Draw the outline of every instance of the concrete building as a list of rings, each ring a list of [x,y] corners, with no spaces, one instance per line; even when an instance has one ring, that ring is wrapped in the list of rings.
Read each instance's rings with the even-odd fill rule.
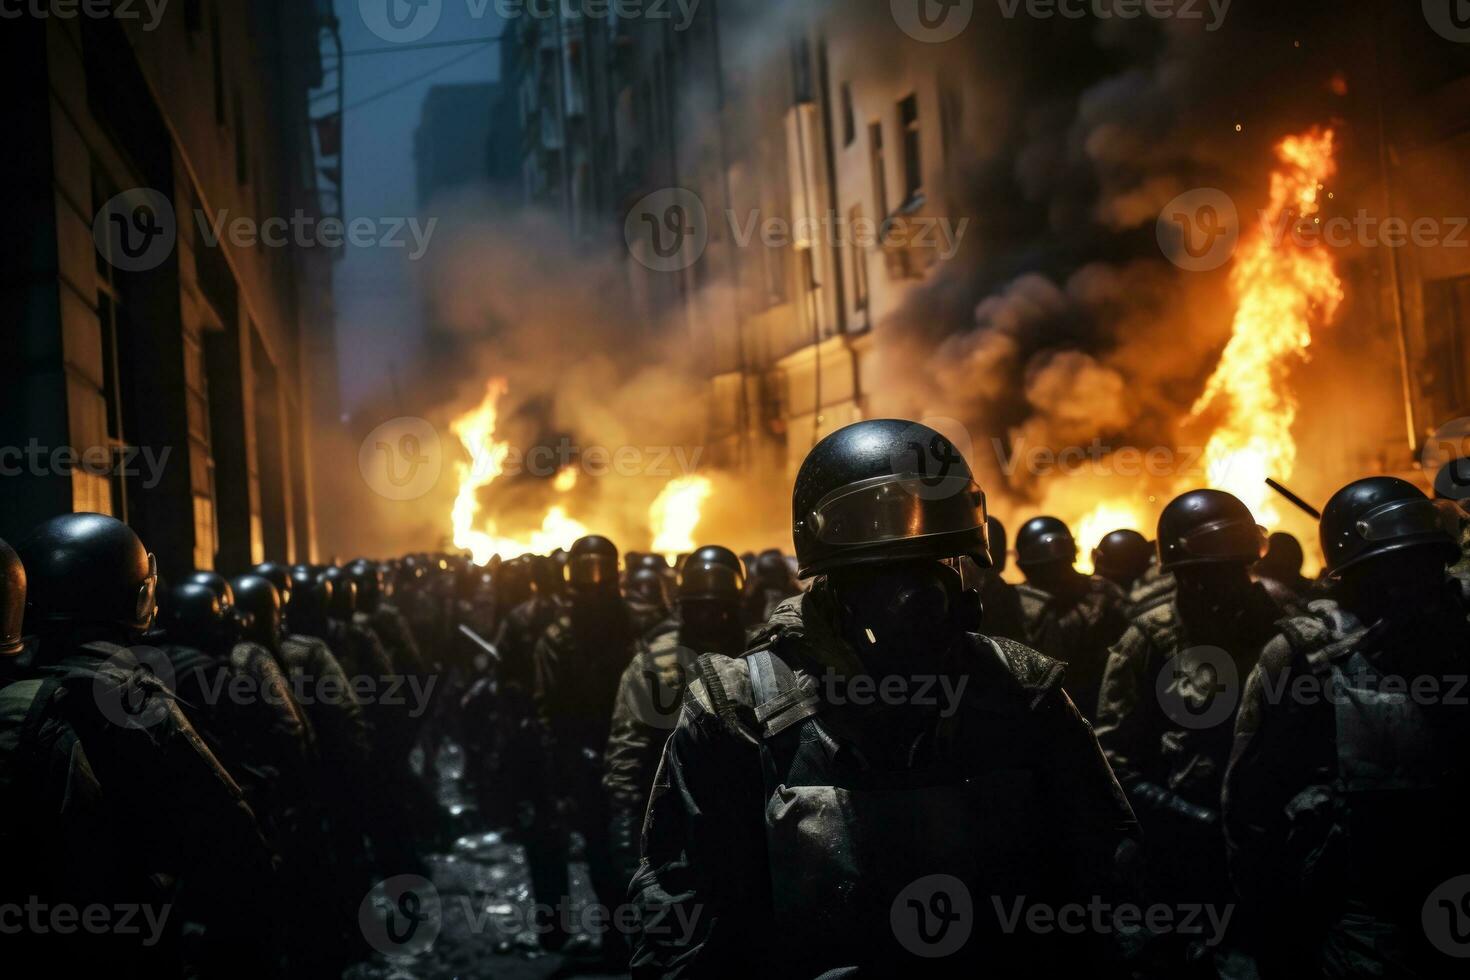
[[[890,244],[899,225],[948,213],[949,141],[962,123],[964,78],[942,72],[919,48],[871,50],[872,40],[838,13],[781,12],[761,0],[718,0],[700,5],[688,30],[675,30],[669,21],[640,21],[626,26],[619,74],[617,148],[623,210],[662,187],[692,190],[704,204],[711,240],[700,261],[677,273],[654,271],[628,260],[633,293],[652,322],[682,315],[700,359],[711,370],[710,443],[716,460],[727,465],[773,467],[792,475],[809,448],[826,434],[864,416],[870,380],[871,328],[901,306],[906,291],[931,273],[935,250]],[[756,64],[749,53],[754,46],[764,52]]]
[[[427,208],[436,193],[486,183],[488,174],[491,127],[491,109],[499,99],[499,86],[491,84],[434,85],[426,94],[414,138],[414,149],[417,201],[420,208]]]
[[[28,461],[0,479],[0,535],[10,539],[43,518],[68,511],[98,511],[122,518],[136,528],[170,577],[197,566],[233,573],[261,559],[310,560],[316,542],[311,421],[335,408],[329,249],[268,245],[216,231],[239,219],[320,219],[318,156],[306,96],[322,79],[322,39],[336,31],[329,0],[278,0],[262,3],[191,0],[169,6],[157,25],[119,16],[27,17],[7,21],[0,35],[10,131],[0,165],[14,191],[15,223],[2,240],[4,281],[0,292],[9,352],[0,361],[0,446],[44,449],[45,462]],[[68,449],[91,464],[66,466],[59,449]]]

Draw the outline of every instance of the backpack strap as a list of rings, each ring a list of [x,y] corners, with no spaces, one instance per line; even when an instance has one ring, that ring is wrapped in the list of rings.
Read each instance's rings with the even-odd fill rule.
[[[790,667],[768,648],[761,648],[747,655],[746,660],[749,670],[756,717],[761,726],[763,739],[776,736],[786,729],[815,715],[819,707],[819,697],[814,693],[803,690]]]

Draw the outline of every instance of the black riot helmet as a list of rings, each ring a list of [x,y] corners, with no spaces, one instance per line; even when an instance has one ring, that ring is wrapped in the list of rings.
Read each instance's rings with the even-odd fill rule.
[[[157,562],[130,527],[112,517],[91,513],[61,515],[41,523],[20,541],[16,549],[27,574],[26,628],[29,633],[57,627],[93,626],[110,627],[138,635],[149,630],[156,610]]]
[[[356,584],[340,566],[330,566],[322,572],[322,578],[332,586],[329,604],[329,613],[332,617],[350,622],[357,609],[357,591]]]
[[[1336,579],[1349,569],[1391,553],[1413,548],[1432,549],[1447,564],[1459,558],[1458,535],[1462,512],[1455,503],[1448,501],[1431,501],[1418,488],[1398,478],[1382,476],[1359,480],[1339,490],[1325,506],[1320,526],[1321,543],[1329,577]]]
[[[1434,492],[1436,498],[1463,502],[1470,501],[1470,457],[1462,457],[1450,461],[1441,467],[1435,477]]]
[[[618,588],[618,551],[613,542],[604,537],[593,535],[584,537],[574,543],[569,553],[565,571],[565,580],[573,593],[605,593]]]
[[[739,602],[744,592],[744,576],[737,568],[738,558],[733,565],[722,557],[700,556],[696,552],[685,564],[678,577],[677,598],[681,605],[694,601]]]
[[[677,602],[684,641],[706,645],[725,645],[738,646],[741,638],[740,611],[744,586],[744,578],[734,554],[724,555],[706,553],[723,549],[702,549],[683,563],[677,581]]]
[[[987,519],[988,539],[993,560],[993,571],[998,576],[1003,574],[1007,567],[1009,554],[1008,549],[1008,533],[1003,523],[996,517],[988,514]]]
[[[1257,571],[1264,574],[1290,577],[1299,575],[1305,562],[1305,554],[1300,541],[1292,534],[1285,532],[1274,532],[1269,535],[1266,553],[1257,565]]]
[[[13,548],[0,538],[0,656],[13,656],[22,652],[22,630],[26,597],[26,574],[19,557]]]
[[[1130,529],[1118,529],[1104,536],[1092,553],[1093,567],[1096,574],[1123,586],[1131,585],[1145,573],[1152,562],[1155,552],[1153,545],[1140,532]]]
[[[731,549],[716,545],[707,545],[697,549],[687,557],[680,565],[681,572],[692,563],[699,562],[714,562],[723,564],[735,571],[743,578],[745,574],[745,566],[740,558]]]
[[[780,589],[790,587],[792,577],[790,568],[783,554],[778,549],[770,549],[761,553],[755,561],[752,576],[758,585],[765,588]]]
[[[288,566],[280,562],[262,562],[253,568],[252,573],[267,579],[276,589],[280,596],[282,606],[289,602],[289,596],[291,585],[291,571]]]
[[[1049,516],[1040,516],[1027,521],[1017,532],[1015,543],[1018,566],[1023,568],[1061,563],[1067,566],[1073,565],[1077,559],[1078,547],[1070,529],[1062,520]]]
[[[357,595],[357,607],[367,613],[375,612],[384,598],[386,577],[382,567],[369,559],[360,558],[347,565],[345,571],[356,587]]]
[[[262,576],[250,574],[236,578],[232,583],[238,608],[249,617],[244,633],[245,639],[274,650],[279,646],[282,618],[282,607],[279,593],[271,582]]]
[[[629,577],[624,591],[628,598],[660,607],[666,608],[668,604],[664,578],[658,571],[650,568],[641,568],[634,571]]]
[[[501,610],[507,611],[514,608],[531,597],[533,585],[532,574],[532,556],[524,555],[503,563],[492,578],[497,605]]]
[[[668,562],[662,554],[650,553],[639,553],[636,558],[636,562],[630,561],[629,566],[630,570],[645,569],[660,573],[667,572],[669,568]]]
[[[193,581],[182,583],[167,590],[161,598],[159,609],[159,622],[169,643],[189,646],[213,654],[226,654],[240,638],[240,621],[229,613],[217,593],[206,585]]]
[[[530,570],[532,588],[535,595],[547,600],[562,594],[565,585],[561,570],[552,557],[534,555],[528,557],[528,566]]]
[[[1158,546],[1161,568],[1165,571],[1196,565],[1237,563],[1251,566],[1263,556],[1266,549],[1266,532],[1256,522],[1248,507],[1236,497],[1224,491],[1200,488],[1175,498],[1162,512],[1158,526]]]
[[[325,626],[330,610],[333,593],[333,584],[322,575],[316,573],[307,567],[303,566],[292,569],[292,588],[286,607],[287,624],[291,630],[312,635],[319,633]]]
[[[973,478],[968,464],[947,438],[924,425],[887,418],[856,423],[825,437],[807,456],[797,476],[793,494],[793,536],[800,577],[807,578],[842,568],[923,558],[948,559],[968,555],[985,568],[992,564],[988,545],[984,495]]]
[[[216,593],[227,611],[235,606],[235,600],[231,584],[225,577],[214,571],[201,570],[190,574],[185,581],[204,585]]]

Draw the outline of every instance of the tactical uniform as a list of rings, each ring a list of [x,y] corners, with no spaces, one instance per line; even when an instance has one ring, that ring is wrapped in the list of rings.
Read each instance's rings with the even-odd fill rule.
[[[1135,832],[1131,811],[1080,715],[1061,688],[1062,665],[1011,641],[972,636],[943,669],[967,683],[954,715],[910,717],[892,710],[854,711],[823,703],[817,692],[829,670],[851,666],[851,655],[826,625],[828,596],[818,590],[782,604],[745,659],[703,656],[654,783],[644,834],[645,859],[633,886],[646,926],[633,964],[635,977],[729,975],[744,969],[763,976],[807,977],[852,964],[918,969],[1021,971],[1031,975],[1087,965],[1088,952],[1051,937],[1005,934],[992,906],[994,896],[1007,908],[1017,897],[1054,906],[1112,892],[1112,863],[1119,844]],[[973,934],[953,959],[927,963],[909,954],[890,922],[890,910],[906,886],[936,873],[957,878],[973,903]],[[752,670],[768,679],[752,687]],[[675,922],[692,922],[687,934]]]
[[[1456,557],[1454,515],[1444,524],[1417,488],[1392,478],[1369,478],[1343,488],[1324,509],[1321,533],[1335,592],[1371,615],[1365,618],[1332,601],[1313,602],[1309,615],[1284,620],[1247,683],[1226,784],[1224,816],[1234,878],[1242,896],[1262,909],[1265,927],[1263,974],[1268,977],[1452,976],[1462,974],[1465,943],[1464,887],[1454,891],[1455,878],[1470,873],[1470,846],[1461,828],[1470,800],[1470,709],[1465,701],[1470,629],[1458,590],[1440,580],[1440,568]]]
[[[1069,596],[1051,594],[1031,584],[1016,585],[1025,639],[1028,645],[1066,664],[1068,692],[1086,719],[1095,717],[1109,647],[1120,637],[1128,625],[1124,612],[1126,600],[1117,586],[1099,577],[1079,577],[1080,592]]]
[[[676,616],[638,640],[635,654],[620,678],[604,763],[603,787],[607,794],[611,813],[610,833],[614,867],[619,881],[631,881],[640,859],[640,834],[652,784],[665,741],[675,724],[699,652],[737,655],[745,646],[740,621],[740,607],[744,586],[742,565],[730,550],[714,546],[699,549],[682,563],[677,579]]]
[[[1018,563],[1027,576],[1026,583],[1017,587],[1024,643],[1067,665],[1067,690],[1083,715],[1090,720],[1095,717],[1108,648],[1120,637],[1127,626],[1125,615],[1126,600],[1119,586],[1099,576],[1085,576],[1074,569],[1078,548],[1069,528],[1057,518],[1039,517],[1025,523],[1016,537]]]
[[[7,861],[3,900],[67,902],[75,906],[131,904],[169,913],[164,935],[151,937],[113,930],[93,935],[27,934],[17,945],[39,945],[52,965],[102,958],[110,970],[154,976],[180,973],[179,959],[205,975],[272,976],[278,968],[273,908],[274,861],[240,790],[197,734],[171,696],[135,652],[116,643],[140,636],[150,628],[155,613],[156,563],[130,528],[103,514],[67,514],[34,528],[17,549],[26,569],[28,652],[0,657],[0,783],[7,799],[27,800],[29,805],[6,807],[0,830]],[[178,932],[186,920],[192,925],[186,946]]]
[[[1099,703],[1096,730],[1099,743],[1138,814],[1146,836],[1146,890],[1150,899],[1179,907],[1200,904],[1222,909],[1233,904],[1219,822],[1220,800],[1241,684],[1284,613],[1247,571],[1265,550],[1265,535],[1242,502],[1223,492],[1203,490],[1182,495],[1165,508],[1158,525],[1162,567],[1176,576],[1175,588],[1142,610],[1110,652]],[[1160,970],[1171,975],[1208,974],[1239,953],[1249,923],[1237,915],[1230,936],[1217,936],[1211,944],[1181,932],[1159,937],[1144,932],[1132,946],[1133,955],[1158,960]]]
[[[874,420],[842,429],[818,443],[803,463],[792,495],[793,536],[802,578],[812,580],[811,590],[782,604],[742,658],[701,656],[676,728],[666,744],[644,824],[644,856],[632,889],[642,917],[633,964],[634,977],[753,975],[778,977],[1027,974],[1102,964],[1086,955],[1087,939],[1018,930],[1001,910],[1109,895],[1115,855],[1135,831],[1132,815],[1086,724],[1061,688],[1063,665],[1016,643],[978,636],[979,605],[955,564],[964,557],[990,568],[983,497],[962,457],[941,433],[902,420]]]

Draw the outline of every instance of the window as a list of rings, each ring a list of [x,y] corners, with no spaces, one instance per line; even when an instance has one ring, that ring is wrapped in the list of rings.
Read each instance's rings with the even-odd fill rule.
[[[812,102],[814,97],[813,80],[813,70],[810,47],[805,38],[798,38],[793,43],[792,53],[794,102],[798,104]]]
[[[212,63],[215,115],[216,124],[222,127],[227,124],[225,88],[222,53],[220,16],[218,6],[212,6],[210,22],[210,43]]]
[[[911,202],[922,193],[922,167],[918,103],[916,96],[911,95],[899,103],[899,117],[903,138],[905,203]]]
[[[248,127],[244,114],[244,103],[241,90],[237,88],[234,92],[233,101],[233,112],[235,123],[235,144],[236,154],[235,159],[237,183],[242,186],[249,182],[249,166]]]
[[[889,215],[886,166],[882,122],[875,122],[869,125],[869,131],[872,177],[874,184],[874,200],[880,222]]]
[[[1410,356],[1415,384],[1419,391],[1421,401],[1435,420],[1464,416],[1470,408],[1470,398],[1465,379],[1470,360],[1464,338],[1470,335],[1470,276],[1426,282],[1423,287],[1424,321],[1424,349],[1421,356]]]
[[[850,229],[849,250],[852,256],[852,271],[854,311],[860,313],[866,312],[869,308],[868,253],[865,243],[867,232],[863,226],[864,218],[863,210],[860,205],[852,208],[850,212]]]
[[[851,85],[844,82],[841,88],[841,93],[843,128],[843,146],[851,146],[856,139],[855,120],[855,113]]]

